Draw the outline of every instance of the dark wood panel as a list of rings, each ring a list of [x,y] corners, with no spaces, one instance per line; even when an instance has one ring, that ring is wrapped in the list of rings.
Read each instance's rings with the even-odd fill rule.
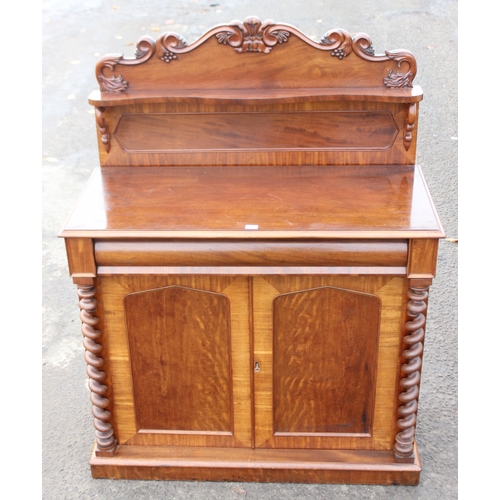
[[[377,296],[328,287],[278,295],[274,300],[274,434],[345,433],[371,434],[373,420],[375,383],[381,301]]]
[[[232,432],[229,301],[224,295],[176,286],[134,293],[125,296],[125,305],[133,379],[137,424],[139,429],[174,431],[203,431]]]
[[[404,142],[409,107],[403,103],[363,102],[355,101],[275,103],[271,102],[262,104],[178,103],[167,104],[159,102],[99,108],[97,115],[97,130],[102,166],[108,167],[125,166],[216,166],[254,165],[265,166],[314,165],[415,164],[415,140]],[[416,139],[418,124],[415,120],[411,134]]]
[[[115,135],[122,149],[127,152],[166,152],[185,151],[246,150],[313,149],[358,150],[371,149],[378,150],[389,149],[398,133],[392,114],[387,111],[371,111],[349,112],[332,111],[314,112],[249,112],[242,116],[239,112],[225,113],[181,113],[125,114],[120,117]]]

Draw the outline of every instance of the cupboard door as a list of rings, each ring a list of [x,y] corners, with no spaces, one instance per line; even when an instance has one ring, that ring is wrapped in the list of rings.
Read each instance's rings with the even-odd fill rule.
[[[273,381],[274,431],[277,436],[303,436],[323,434],[343,433],[367,435],[372,427],[376,364],[380,308],[380,299],[373,295],[330,287],[329,286],[277,295],[273,302]]]
[[[385,449],[390,449],[394,417],[394,392],[398,362],[398,349],[401,330],[401,297],[403,278],[360,277],[255,277],[253,284],[254,328],[254,362],[259,363],[259,371],[254,374],[255,404],[255,447],[288,448]],[[389,369],[385,364],[389,359]]]
[[[168,287],[128,294],[125,298],[125,307],[136,408],[137,425],[141,431],[154,430],[171,432],[182,431],[230,434],[232,430],[231,413],[231,336],[228,298],[222,294],[173,285]]]
[[[115,401],[117,426],[122,444],[209,446],[251,446],[251,428],[248,278],[198,277],[123,277],[103,279],[103,293],[120,306],[106,315],[110,344],[112,372],[120,373],[115,379]]]

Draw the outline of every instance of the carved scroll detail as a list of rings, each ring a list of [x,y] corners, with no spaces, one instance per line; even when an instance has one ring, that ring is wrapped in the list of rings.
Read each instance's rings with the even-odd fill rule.
[[[416,74],[416,61],[413,55],[407,51],[386,51],[387,57],[397,62],[400,68],[404,62],[408,65],[408,70],[406,73],[394,72],[390,69],[388,77],[384,79],[384,84],[389,87],[412,87],[412,82]]]
[[[217,40],[221,43],[231,45],[237,53],[248,52],[256,52],[269,53],[277,43],[286,43],[291,33],[285,29],[281,29],[273,20],[267,20],[263,22],[257,17],[252,17],[248,17],[242,22],[238,21],[234,21],[223,31],[216,34]]]
[[[383,55],[375,55],[371,41],[367,34],[362,33],[353,38],[348,32],[340,29],[330,30],[324,35],[319,43],[314,41],[293,26],[286,24],[278,24],[269,19],[262,22],[258,17],[252,16],[246,18],[243,22],[236,20],[227,25],[222,25],[214,27],[193,43],[188,45],[180,35],[173,33],[167,33],[161,36],[158,42],[157,54],[160,59],[169,61],[176,58],[177,54],[185,53],[194,49],[214,35],[220,44],[232,46],[237,53],[255,52],[269,53],[275,45],[287,42],[290,36],[294,35],[311,46],[324,51],[329,51],[332,56],[342,60],[354,51],[362,59],[377,62],[396,60],[400,68],[406,61],[410,66],[410,70],[403,75],[398,72],[394,73],[390,71],[388,76],[383,83],[388,86],[403,86],[412,87],[411,82],[416,73],[416,65],[415,60],[411,53],[406,51],[387,52]]]
[[[417,71],[417,66],[415,57],[408,51],[403,50],[391,51],[385,51],[385,55],[375,55],[373,49],[372,43],[368,35],[361,33],[354,37],[353,42],[353,50],[360,58],[374,62],[392,60],[396,61],[399,68],[406,64],[408,68],[407,73],[394,72],[390,69],[387,77],[383,81],[384,85],[391,88],[413,87],[412,83]]]
[[[156,49],[155,41],[150,36],[145,36],[138,41],[136,48],[135,59],[125,59],[123,54],[110,54],[105,56],[99,60],[96,66],[96,76],[102,92],[119,92],[127,90],[128,86],[128,81],[124,80],[121,75],[116,76],[113,74],[107,77],[104,73],[105,69],[113,71],[116,65],[135,65],[144,63],[152,57]]]
[[[155,52],[159,59],[167,63],[178,59],[180,54],[190,52],[214,36],[219,44],[231,46],[238,54],[251,52],[269,54],[277,44],[286,43],[292,34],[314,48],[330,52],[331,56],[341,60],[347,58],[353,52],[362,59],[374,62],[395,61],[398,68],[403,68],[407,71],[390,70],[381,83],[390,88],[411,87],[417,70],[415,57],[409,52],[404,50],[387,51],[383,54],[376,55],[371,41],[368,35],[361,33],[353,37],[347,32],[341,29],[329,30],[318,44],[296,28],[287,24],[279,24],[270,19],[262,21],[257,17],[251,16],[242,21],[236,20],[227,25],[219,25],[208,31],[192,44],[187,44],[183,37],[173,32],[164,33],[156,42],[149,37],[142,38],[137,45],[136,59],[124,59],[123,55],[111,54],[104,57],[97,63],[96,74],[103,92],[119,92],[128,90],[129,83],[121,75],[105,74],[113,71],[116,65],[133,65],[147,62]]]
[[[178,59],[177,52],[187,46],[187,43],[184,38],[179,35],[175,33],[164,33],[157,41],[157,56],[162,60],[167,63],[169,63],[173,60]]]
[[[417,107],[416,103],[411,103],[408,107],[408,114],[407,118],[405,122],[405,128],[403,140],[405,149],[408,150],[410,146],[413,139],[413,132],[416,120],[417,114]]]
[[[102,369],[104,361],[100,356],[102,349],[100,342],[101,332],[95,328],[100,320],[95,315],[97,302],[94,296],[96,290],[94,286],[79,286],[78,290],[80,313],[82,324],[83,342],[85,349],[85,359],[87,363],[87,372],[89,379],[90,398],[92,403],[96,442],[96,456],[114,455],[117,445],[111,421],[112,414],[107,409],[109,402],[106,396],[108,388],[104,383],[107,375]]]
[[[96,124],[101,135],[101,141],[103,144],[106,152],[109,153],[110,149],[110,134],[109,129],[105,120],[103,116],[105,109],[104,107],[95,107]]]
[[[402,354],[404,363],[401,367],[403,377],[400,382],[402,391],[398,397],[401,404],[398,409],[399,418],[396,424],[400,430],[397,434],[394,446],[395,460],[399,462],[414,462],[414,443],[420,381],[420,375],[422,363],[423,344],[425,330],[428,290],[429,286],[415,284],[410,281],[410,288],[408,292],[407,314],[410,319],[405,325],[406,335],[403,340],[405,349]]]
[[[349,33],[345,31],[341,30],[331,30],[324,35],[321,40],[321,44],[330,46],[328,50],[332,49],[331,55],[340,59],[348,56],[352,51],[352,39]]]

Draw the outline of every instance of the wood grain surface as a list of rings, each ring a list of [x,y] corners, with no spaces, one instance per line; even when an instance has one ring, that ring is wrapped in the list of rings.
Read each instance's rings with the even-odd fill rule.
[[[415,85],[410,89],[398,89],[383,87],[358,87],[354,88],[340,87],[313,88],[237,89],[157,89],[153,91],[147,90],[121,94],[108,92],[92,91],[89,96],[89,103],[94,106],[105,107],[144,104],[148,105],[155,104],[204,104],[212,105],[216,104],[245,105],[265,105],[270,103],[291,104],[310,102],[366,102],[397,103],[417,103],[423,99],[422,87]]]
[[[264,171],[258,167],[134,168],[106,169],[102,172],[95,171],[79,203],[60,236],[76,237],[84,235],[98,238],[137,237],[148,238],[171,237],[194,238],[313,238],[437,238],[445,235],[432,203],[419,168],[398,166],[331,167],[270,167]],[[256,230],[245,229],[246,225],[259,226]]]
[[[185,287],[173,286],[159,289],[132,293],[124,297],[134,390],[134,395],[138,429],[173,431],[177,430],[194,431],[207,431],[232,433],[231,385],[231,343],[229,301],[224,295]]]
[[[253,278],[254,343],[254,360],[259,362],[261,369],[254,377],[256,448],[292,448],[390,450],[393,442],[395,421],[395,399],[394,392],[397,380],[400,353],[399,349],[402,335],[405,280],[400,278],[377,276],[354,277],[350,276],[267,276]],[[329,432],[307,432],[303,429],[290,432],[279,432],[275,425],[277,417],[286,418],[275,414],[275,391],[283,387],[282,393],[293,399],[286,386],[286,381],[280,380],[280,376],[287,376],[290,369],[287,363],[300,363],[299,352],[304,360],[304,370],[311,371],[316,356],[320,361],[324,353],[316,353],[312,345],[306,341],[297,346],[298,353],[287,360],[282,358],[282,354],[276,352],[276,321],[273,317],[273,303],[276,297],[284,297],[293,292],[316,290],[322,287],[333,287],[371,295],[376,303],[380,300],[379,337],[370,340],[373,351],[365,354],[373,357],[371,362],[372,372],[371,377],[375,377],[375,400],[366,407],[364,401],[359,405],[373,414],[366,414],[366,421],[374,422],[372,428],[363,432]],[[336,366],[328,369],[330,373],[336,370],[343,372],[351,361],[333,356]],[[359,373],[355,370],[345,380],[345,384],[358,385]],[[329,410],[327,400],[317,404],[324,409],[323,418]],[[363,409],[345,411],[353,417],[356,410],[362,422]],[[297,397],[304,398],[304,405],[309,405],[307,391]],[[296,408],[300,415],[300,408],[290,401],[289,412]],[[326,335],[328,328],[317,332],[319,336]],[[373,380],[369,375],[365,380],[369,386]],[[308,417],[301,416],[303,424]],[[329,389],[334,389],[336,384],[332,383]],[[293,344],[293,340],[288,338],[288,343]],[[351,424],[347,417],[345,423]],[[315,307],[313,303],[306,307]],[[277,366],[278,358],[281,364]]]
[[[118,54],[105,55],[97,62],[96,73],[102,93],[123,92],[131,93],[175,89],[248,89],[359,88],[367,87],[385,88],[384,83],[388,76],[400,74],[402,59],[405,71],[411,71],[411,80],[398,86],[404,95],[411,95],[412,80],[416,73],[415,58],[407,51],[395,51],[394,57],[370,55],[362,46],[370,47],[371,41],[368,36],[362,33],[357,36],[357,44],[347,32],[340,30],[335,41],[335,34],[332,40],[325,36],[325,43],[314,42],[290,25],[281,25],[281,31],[289,34],[285,43],[276,43],[276,37],[271,51],[247,50],[248,45],[237,52],[234,47],[215,36],[206,36],[190,45],[179,35],[167,32],[156,40],[144,36],[138,43],[140,58],[125,60]],[[264,43],[262,20],[256,20],[260,27],[252,33],[254,42]],[[233,27],[219,32],[222,36],[229,33],[237,39],[242,37]],[[337,57],[334,52],[337,48],[344,52],[344,57]],[[110,64],[117,65],[114,71],[109,71]]]
[[[395,464],[391,452],[336,450],[248,450],[240,448],[148,447],[127,446],[119,448],[115,457],[104,460],[92,454],[90,461],[93,478],[177,480],[242,481],[304,483],[351,483],[393,485],[418,485],[421,468],[419,454],[416,448],[415,464]]]
[[[372,433],[380,310],[380,299],[374,295],[330,287],[323,287],[279,295],[273,300],[274,342],[274,435],[364,434],[368,435]]]
[[[130,276],[100,277],[99,287],[104,305],[106,350],[113,382],[114,423],[120,443],[131,445],[251,446],[255,428],[255,447],[301,448],[390,449],[395,425],[395,390],[402,323],[403,279],[390,277],[312,276],[251,277],[197,276]],[[363,309],[362,319],[369,313],[380,317],[380,340],[374,330],[367,339],[357,330],[357,343],[369,345],[352,363],[341,354],[329,354],[336,359],[336,365],[324,370],[332,375],[335,370],[345,374],[341,384],[353,384],[352,395],[357,402],[357,390],[365,396],[339,416],[351,428],[326,428],[332,421],[325,391],[335,391],[335,384],[326,385],[320,399],[317,429],[305,429],[311,414],[302,420],[287,416],[277,407],[289,398],[288,409],[298,408],[286,381],[290,374],[287,344],[304,349],[303,360],[306,373],[327,358],[327,348],[320,352],[306,339],[297,346],[291,341],[284,341],[287,332],[280,325],[294,318],[294,312],[284,305],[291,298],[306,297],[302,310],[321,308],[327,316],[318,316],[326,321],[321,328],[310,328],[307,332],[320,338],[336,325],[343,331],[337,339],[325,339],[320,341],[337,349],[351,337],[339,308],[345,298],[331,296],[332,287],[348,290],[362,303],[352,306]],[[195,346],[206,337],[205,328],[218,324],[214,331],[213,345]],[[273,319],[273,302],[277,296],[288,315],[280,313]],[[211,366],[213,357],[218,357],[217,375],[204,374]],[[318,289],[327,292],[327,305],[317,296]],[[163,339],[167,324],[171,324],[171,338]],[[182,398],[191,391],[200,391],[199,397]],[[220,318],[214,319],[210,309],[221,310]],[[306,414],[310,394],[303,393]],[[259,362],[260,372],[253,372],[254,362]],[[226,331],[229,311],[230,341]],[[364,359],[368,365],[367,375],[363,375]],[[251,423],[255,403],[255,424]],[[186,340],[190,352],[182,345]]]
[[[408,244],[406,240],[333,240],[293,241],[257,240],[253,241],[231,240],[183,240],[179,241],[133,240],[95,240],[94,245],[95,260],[98,266],[122,266],[129,267],[142,266],[146,267],[157,266],[173,267],[184,266],[209,267],[230,266],[255,266],[264,267],[303,266],[353,267],[357,266],[392,267],[406,266],[407,262]]]
[[[100,106],[99,119],[96,124],[101,163],[102,167],[133,166],[231,166],[242,165],[277,166],[300,165],[371,165],[398,164],[411,165],[415,163],[416,143],[418,128],[418,114],[412,113],[411,138],[407,129],[409,109],[406,103],[367,101],[321,101],[281,103],[271,101],[263,104],[180,103],[162,103],[124,104],[106,108]],[[107,128],[103,133],[103,120]]]
[[[253,151],[272,150],[322,150],[326,149],[341,150],[383,150],[391,147],[398,131],[392,115],[389,111],[316,111],[248,112],[243,115],[237,111],[230,112],[196,113],[153,113],[121,114],[114,135],[125,152],[153,152],[239,150]]]
[[[421,367],[421,317],[437,258],[437,241],[445,235],[420,168],[415,165],[421,88],[412,86],[417,69],[415,57],[403,48],[375,54],[369,35],[332,28],[317,42],[291,25],[252,17],[213,27],[193,43],[171,32],[139,39],[134,59],[116,53],[102,56],[95,67],[99,91],[92,93],[100,163],[63,230],[72,278],[80,287],[87,355],[103,373],[91,389],[95,409],[105,410],[107,435],[99,434],[91,462],[93,477],[397,484],[417,484],[421,467],[414,437],[417,401],[414,389],[401,393],[398,383],[410,386]]]

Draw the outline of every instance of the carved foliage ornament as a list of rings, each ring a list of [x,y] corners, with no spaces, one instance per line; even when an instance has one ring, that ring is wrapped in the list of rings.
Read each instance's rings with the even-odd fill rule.
[[[143,63],[149,60],[154,54],[156,50],[156,43],[151,37],[145,36],[138,41],[136,48],[135,59],[128,59],[124,58],[123,54],[111,54],[104,56],[97,62],[96,69],[96,77],[99,83],[102,92],[119,92],[128,90],[128,81],[124,80],[121,75],[115,76],[115,73],[108,76],[104,75],[104,70],[114,71],[116,65],[135,65]]]
[[[164,33],[156,42],[148,36],[141,38],[138,43],[135,59],[126,59],[123,55],[113,54],[105,56],[98,61],[96,68],[97,79],[103,92],[120,92],[128,90],[128,82],[120,75],[113,74],[116,65],[133,65],[145,63],[156,53],[157,57],[167,63],[177,60],[179,55],[192,51],[214,35],[220,44],[230,46],[238,53],[255,52],[269,54],[275,45],[286,43],[292,34],[311,46],[323,51],[330,51],[331,56],[343,60],[353,53],[361,59],[374,62],[395,61],[402,71],[389,71],[382,84],[390,88],[411,88],[417,69],[415,57],[409,52],[404,50],[386,51],[384,55],[376,55],[368,35],[361,33],[353,37],[345,31],[339,29],[328,31],[318,44],[291,25],[276,23],[272,20],[261,21],[258,17],[252,16],[246,18],[243,22],[235,20],[228,25],[215,26],[192,44],[188,44],[180,35],[170,32]]]
[[[287,42],[290,32],[286,29],[280,29],[273,20],[267,20],[262,23],[258,17],[247,17],[243,23],[239,21],[234,21],[222,31],[215,34],[219,43],[227,44],[233,47],[235,51],[239,53],[246,52],[256,52],[269,53],[275,44]]]

